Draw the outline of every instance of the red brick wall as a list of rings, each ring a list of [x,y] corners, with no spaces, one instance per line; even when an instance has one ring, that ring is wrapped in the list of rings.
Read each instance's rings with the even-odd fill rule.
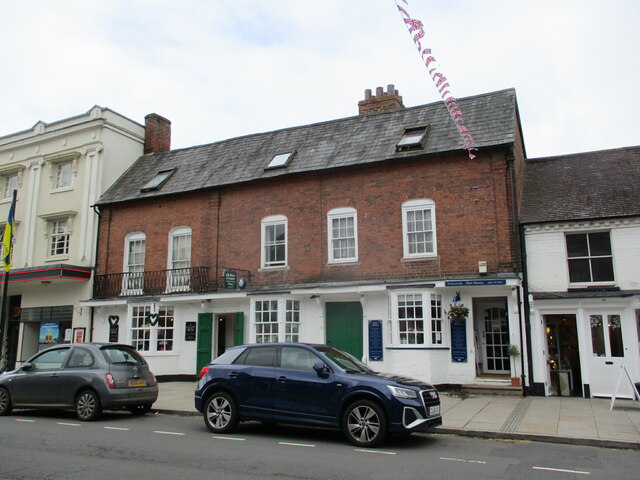
[[[219,194],[197,193],[115,207],[101,216],[99,273],[122,271],[124,238],[128,232],[143,231],[147,237],[147,270],[166,269],[168,232],[176,226],[190,226],[193,230],[192,249],[192,266],[208,265],[216,268],[216,253],[218,259],[217,276],[224,267],[250,270],[252,286],[348,280],[419,278],[461,274],[478,274],[478,261],[487,261],[489,273],[515,271],[515,264],[509,174],[504,154],[481,151],[475,160],[469,160],[465,153],[421,160],[398,161],[353,169],[284,177],[222,189]],[[438,257],[433,259],[403,260],[402,203],[409,199],[429,198],[435,202]],[[327,211],[341,207],[351,207],[357,209],[359,261],[355,264],[329,265],[327,249]],[[261,219],[272,215],[285,215],[288,220],[288,269],[260,270]]]

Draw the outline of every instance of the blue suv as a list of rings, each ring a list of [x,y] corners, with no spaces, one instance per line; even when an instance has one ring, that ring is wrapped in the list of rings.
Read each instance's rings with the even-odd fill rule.
[[[383,442],[389,433],[407,434],[418,431],[424,431],[442,424],[440,401],[437,390],[429,384],[405,377],[376,373],[349,354],[329,346],[293,343],[273,343],[232,347],[202,370],[200,380],[195,393],[195,408],[204,415],[205,424],[213,433],[230,433],[242,420],[255,420],[277,423],[291,423],[342,429],[349,441],[358,446],[373,447]]]

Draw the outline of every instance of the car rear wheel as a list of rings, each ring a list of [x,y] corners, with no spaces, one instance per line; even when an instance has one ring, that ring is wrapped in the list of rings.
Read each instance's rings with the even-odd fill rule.
[[[361,447],[373,447],[378,445],[383,442],[387,434],[387,422],[385,414],[382,410],[376,403],[366,400],[359,400],[350,405],[345,412],[343,419],[343,429],[346,436],[349,441],[354,444]]]
[[[135,405],[127,407],[128,411],[132,414],[136,416],[140,416],[144,415],[150,411],[152,405],[149,403],[145,403],[147,404]]]
[[[206,401],[204,412],[204,420],[205,424],[209,430],[215,433],[229,433],[235,429],[239,421],[236,404],[233,398],[228,394],[224,392],[216,392]]]
[[[10,394],[6,388],[0,387],[0,416],[6,415],[10,413],[12,409]]]
[[[76,416],[83,421],[91,421],[98,417],[101,413],[102,409],[99,397],[93,390],[84,390],[77,397],[75,405]]]

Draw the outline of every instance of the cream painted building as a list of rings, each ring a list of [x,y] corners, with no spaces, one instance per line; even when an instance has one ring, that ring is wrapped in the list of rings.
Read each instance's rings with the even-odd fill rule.
[[[154,145],[145,145],[145,126],[106,108],[95,106],[85,113],[52,123],[38,122],[30,129],[0,137],[0,229],[4,231],[14,189],[17,193],[14,229],[14,243],[12,269],[9,276],[5,330],[8,341],[8,367],[25,360],[44,346],[56,343],[91,339],[92,309],[80,306],[80,301],[92,297],[92,273],[96,250],[98,217],[92,205],[145,150],[153,151]],[[152,113],[146,117],[148,127],[151,122],[169,128],[170,122]]]

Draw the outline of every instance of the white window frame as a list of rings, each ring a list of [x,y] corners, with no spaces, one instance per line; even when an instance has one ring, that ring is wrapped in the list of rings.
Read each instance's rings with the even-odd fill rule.
[[[132,232],[125,237],[124,252],[124,262],[123,269],[124,275],[122,288],[124,294],[134,295],[142,293],[144,288],[144,276],[146,257],[146,235],[142,232]],[[130,262],[130,243],[142,243],[144,247],[142,254],[142,264],[136,263],[134,266]],[[141,264],[141,270],[137,267]],[[132,266],[137,268],[132,270]]]
[[[287,217],[280,215],[274,215],[262,219],[261,224],[261,268],[266,269],[286,268],[288,265],[288,222]],[[273,242],[268,245],[266,244],[267,238],[267,228],[277,227],[279,225],[284,225],[284,242]],[[267,248],[277,248],[278,245],[284,245],[284,260],[280,261],[268,261]]]
[[[332,264],[339,263],[352,263],[358,261],[358,231],[357,212],[354,208],[348,207],[331,209],[327,214],[328,259],[328,262]],[[348,220],[353,219],[353,236],[334,237],[334,221]],[[334,243],[352,239],[354,243],[354,255],[349,257],[340,257],[336,258]],[[338,228],[342,229],[345,227],[339,226]],[[343,249],[339,247],[342,252]]]
[[[169,234],[167,261],[167,267],[168,271],[167,280],[167,290],[170,292],[183,291],[189,291],[190,287],[190,283],[192,244],[192,230],[188,227],[178,227],[171,230]],[[186,242],[182,248],[179,244],[178,248],[184,249],[185,254],[184,258],[176,258],[176,243],[181,243]]]
[[[259,298],[251,301],[251,311],[252,341],[259,343],[292,342],[297,343],[300,339],[300,334],[302,327],[301,320],[301,301],[297,299],[287,298]]]
[[[140,305],[130,305],[128,317],[128,336],[129,342],[136,350],[145,355],[154,354],[161,355],[165,354],[174,355],[180,351],[178,325],[176,321],[175,308],[173,305],[156,305],[142,304]],[[136,338],[133,332],[140,332],[143,338]],[[167,348],[167,342],[170,342],[170,348]]]
[[[49,231],[48,254],[48,258],[53,258],[68,257],[70,249],[70,245],[71,227],[69,218],[58,218],[49,220]],[[61,246],[63,250],[61,253],[57,251]]]
[[[402,210],[403,246],[403,254],[405,259],[422,258],[432,258],[437,256],[436,214],[435,209],[435,201],[428,199],[416,199],[402,203]],[[424,212],[429,211],[429,217],[431,224],[431,230],[410,231],[409,222],[410,213],[415,212]],[[410,236],[419,233],[431,233],[432,251],[418,252],[410,252],[411,245]]]
[[[55,163],[54,190],[70,189],[73,185],[74,170],[72,159],[67,161],[63,161]]]
[[[10,173],[2,174],[2,199],[7,200],[12,200],[13,196],[13,190],[17,190],[20,182],[18,171]]]
[[[443,302],[443,294],[430,290],[401,290],[392,293],[390,298],[391,314],[391,320],[390,325],[392,330],[390,341],[393,347],[418,348],[448,348],[447,324]],[[400,299],[415,301],[418,297],[421,301],[422,315],[400,315]],[[401,330],[402,322],[410,322],[417,321],[422,322],[422,329],[409,330],[405,331]],[[413,335],[422,335],[420,343],[417,337],[412,341],[408,336]],[[407,336],[402,338],[406,332]]]

